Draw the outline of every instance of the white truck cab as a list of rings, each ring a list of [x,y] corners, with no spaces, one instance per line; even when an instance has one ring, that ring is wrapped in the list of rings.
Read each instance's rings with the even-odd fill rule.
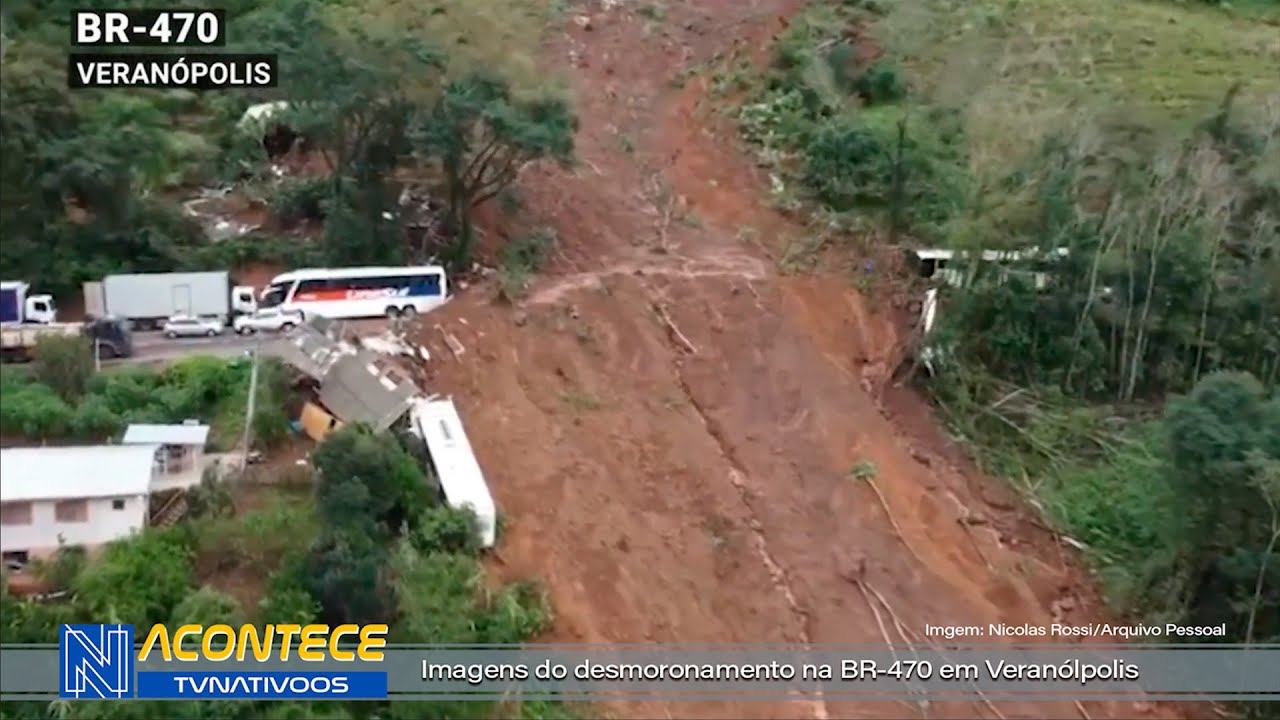
[[[24,281],[0,281],[0,322],[7,324],[19,323],[24,324],[51,324],[57,322],[57,308],[53,296],[48,294],[29,294],[30,286]]]
[[[52,295],[46,294],[30,295],[26,299],[25,316],[30,323],[48,324],[55,323],[57,318],[57,309]]]
[[[257,309],[257,297],[255,288],[248,286],[234,286],[231,298],[233,315],[248,314],[253,314]]]

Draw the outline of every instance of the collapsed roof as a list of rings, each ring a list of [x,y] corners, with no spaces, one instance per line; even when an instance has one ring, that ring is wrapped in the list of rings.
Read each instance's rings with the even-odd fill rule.
[[[317,316],[291,333],[265,345],[264,351],[281,359],[318,383],[318,401],[342,422],[363,422],[377,431],[384,431],[401,419],[409,409],[411,399],[421,394],[416,385],[378,354],[356,346],[344,338],[342,325]]]

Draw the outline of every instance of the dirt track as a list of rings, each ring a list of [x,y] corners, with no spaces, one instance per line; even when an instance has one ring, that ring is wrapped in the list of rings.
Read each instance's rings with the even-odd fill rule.
[[[433,353],[434,390],[454,394],[508,525],[498,569],[545,580],[557,613],[556,642],[753,642],[884,643],[884,635],[854,579],[860,578],[884,596],[905,625],[921,635],[926,624],[1089,622],[1101,607],[1064,548],[1020,518],[1018,504],[997,482],[978,476],[942,438],[925,404],[909,392],[884,388],[901,343],[893,319],[870,310],[845,276],[778,276],[775,258],[786,241],[804,232],[768,208],[767,186],[733,144],[731,129],[706,124],[693,110],[703,90],[699,78],[678,90],[671,81],[681,70],[720,51],[763,47],[795,2],[706,0],[669,4],[660,29],[649,35],[624,1],[608,11],[592,2],[590,31],[570,21],[551,53],[580,59],[571,70],[582,124],[577,174],[531,168],[521,185],[530,224],[550,223],[561,236],[561,255],[522,309],[496,305],[477,290],[426,318],[422,336]],[[620,705],[607,711],[622,717],[917,717],[916,706],[820,701]],[[1078,706],[997,702],[1003,717],[1082,717]],[[1155,716],[1163,710],[1126,704],[1088,704],[1089,718]],[[930,717],[997,717],[979,701],[931,706]],[[870,462],[901,538],[869,485],[849,475],[860,462]],[[645,197],[657,177],[679,199],[670,209]],[[433,326],[445,325],[467,349],[455,360]],[[668,328],[653,304],[663,307],[678,331]]]

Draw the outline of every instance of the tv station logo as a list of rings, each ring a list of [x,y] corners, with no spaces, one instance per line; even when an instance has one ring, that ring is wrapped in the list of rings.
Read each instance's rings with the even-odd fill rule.
[[[251,625],[181,625],[171,633],[165,625],[152,626],[140,648],[135,647],[133,625],[62,624],[59,636],[59,696],[68,699],[380,699],[388,698],[388,675],[382,664],[388,628],[384,625],[269,624],[262,628]],[[275,662],[276,669],[262,667]],[[319,662],[323,667],[304,667]]]
[[[132,9],[128,10],[72,10],[71,15],[71,44],[76,47],[109,48],[157,47],[155,52],[137,53],[97,52],[71,52],[68,64],[68,86],[73,89],[138,87],[143,88],[177,88],[193,90],[276,87],[278,64],[275,54],[246,54],[213,52],[175,53],[166,48],[220,48],[226,45],[226,11],[221,9],[207,10],[177,9]]]
[[[59,644],[59,695],[63,698],[124,698],[133,696],[134,666],[134,647],[132,625],[61,625]]]

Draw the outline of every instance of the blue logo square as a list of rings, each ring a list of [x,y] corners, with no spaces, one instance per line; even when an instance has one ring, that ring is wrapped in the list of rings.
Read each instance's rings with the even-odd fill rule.
[[[134,641],[132,625],[107,625],[76,624],[60,626],[59,649],[59,694],[61,698],[92,699],[125,698],[134,696]]]

